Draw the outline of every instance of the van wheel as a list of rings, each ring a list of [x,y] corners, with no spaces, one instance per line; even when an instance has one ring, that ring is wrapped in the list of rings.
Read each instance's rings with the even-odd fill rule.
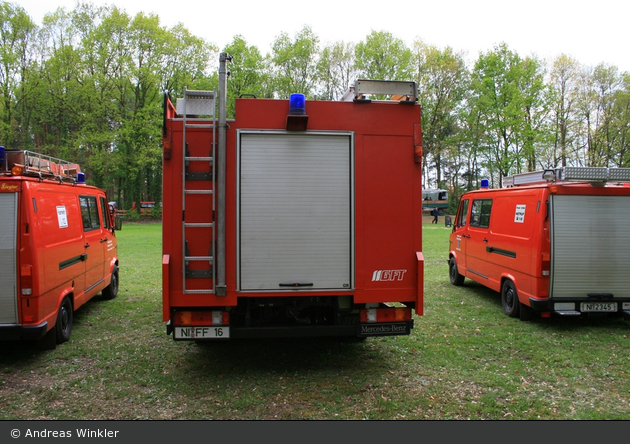
[[[112,274],[111,279],[110,285],[103,289],[102,294],[105,299],[112,299],[116,297],[118,293],[119,283],[119,271],[117,266],[115,266]]]
[[[520,303],[518,297],[516,289],[512,281],[506,279],[502,286],[501,297],[503,309],[505,314],[511,317],[517,317],[519,314]]]
[[[450,281],[452,285],[459,286],[463,285],[465,279],[458,271],[457,264],[454,257],[451,257],[449,261],[449,275]]]
[[[69,297],[65,297],[62,302],[59,308],[55,327],[57,339],[57,343],[61,344],[68,341],[70,337],[72,328],[73,320],[73,309],[72,304]]]

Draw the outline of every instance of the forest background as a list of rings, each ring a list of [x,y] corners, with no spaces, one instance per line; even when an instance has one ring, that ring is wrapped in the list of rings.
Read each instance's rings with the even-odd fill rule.
[[[162,201],[162,155],[161,138],[164,96],[180,97],[184,89],[209,90],[217,88],[219,52],[230,54],[227,100],[228,117],[234,117],[234,98],[244,95],[286,99],[291,93],[302,92],[311,100],[338,100],[356,79],[416,80],[423,112],[424,154],[424,188],[449,188],[453,203],[464,190],[477,188],[482,178],[488,178],[492,187],[500,187],[504,176],[529,171],[566,166],[630,167],[630,74],[608,64],[586,66],[564,53],[551,60],[519,55],[505,44],[498,44],[467,64],[464,54],[449,47],[439,48],[416,39],[410,47],[390,32],[374,30],[361,42],[337,42],[324,46],[308,25],[292,36],[280,31],[267,55],[238,35],[222,49],[190,33],[182,23],[170,28],[162,27],[158,15],[140,13],[132,17],[115,6],[98,7],[88,3],[46,14],[38,26],[24,9],[15,3],[0,2],[0,144],[8,149],[24,149],[79,163],[90,184],[103,188],[121,209],[129,209],[135,201]]]

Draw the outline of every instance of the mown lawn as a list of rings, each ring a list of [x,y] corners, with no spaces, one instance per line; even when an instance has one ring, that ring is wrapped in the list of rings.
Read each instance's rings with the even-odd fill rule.
[[[575,319],[553,318],[523,322],[503,315],[499,295],[469,281],[462,288],[449,285],[447,264],[448,228],[424,223],[425,287],[425,315],[417,318],[411,336],[369,339],[361,343],[338,340],[258,340],[208,344],[176,343],[167,336],[161,313],[161,224],[126,224],[118,233],[120,262],[120,294],[109,302],[98,297],[77,311],[71,340],[51,351],[42,351],[24,344],[0,343],[0,417],[7,419],[348,419],[390,420],[395,419],[630,419],[630,324],[618,318]]]

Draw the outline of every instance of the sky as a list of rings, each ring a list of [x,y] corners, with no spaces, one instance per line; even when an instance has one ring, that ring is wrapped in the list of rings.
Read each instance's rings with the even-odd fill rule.
[[[272,43],[282,31],[292,38],[307,24],[319,38],[321,47],[339,41],[359,43],[373,31],[385,31],[402,40],[410,47],[416,39],[443,49],[448,46],[459,52],[463,52],[467,61],[473,64],[480,52],[486,53],[502,42],[522,57],[533,55],[550,61],[562,53],[571,56],[581,64],[593,67],[601,63],[616,66],[621,71],[630,71],[630,34],[628,30],[630,3],[622,0],[601,0],[587,2],[583,0],[533,0],[517,2],[513,0],[411,0],[406,2],[327,0],[319,0],[308,3],[297,0],[201,0],[92,0],[86,2],[96,5],[115,5],[132,16],[139,12],[159,15],[161,26],[169,28],[180,22],[194,35],[223,48],[232,41],[235,35],[242,35],[249,45],[255,45],[264,54],[270,52]],[[37,25],[41,25],[43,16],[60,7],[70,11],[76,7],[76,0],[6,0],[23,7]]]

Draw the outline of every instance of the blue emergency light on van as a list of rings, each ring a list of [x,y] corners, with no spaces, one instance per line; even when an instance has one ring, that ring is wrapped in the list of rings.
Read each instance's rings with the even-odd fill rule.
[[[5,148],[4,146],[0,146],[0,167],[4,167],[5,161]]]
[[[482,179],[481,182],[480,188],[482,189],[486,189],[489,188],[489,180],[487,179]]]
[[[303,94],[296,93],[290,95],[290,107],[289,114],[294,115],[301,115],[305,114],[305,95]]]
[[[85,184],[86,182],[85,178],[85,174],[82,172],[78,172],[77,175],[77,184]]]

